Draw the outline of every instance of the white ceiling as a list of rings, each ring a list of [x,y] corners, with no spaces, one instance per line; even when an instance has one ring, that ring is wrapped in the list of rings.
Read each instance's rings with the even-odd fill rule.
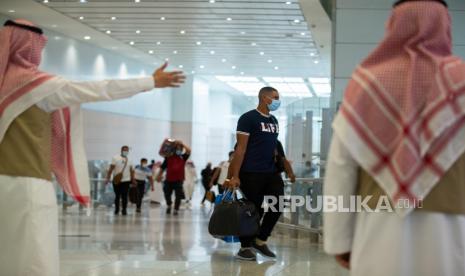
[[[133,47],[148,55],[153,52],[153,56],[159,60],[169,59],[171,65],[181,66],[187,71],[195,71],[200,74],[221,75],[262,75],[299,76],[303,77],[327,75],[328,71],[325,59],[318,66],[314,61],[320,62],[319,44],[315,42],[301,10],[298,0],[290,0],[288,5],[286,0],[217,0],[212,3],[208,0],[141,0],[137,2],[133,0],[90,0],[82,2],[78,0],[50,0],[46,3],[42,0],[36,0],[44,5],[100,31],[102,35],[109,36]],[[84,19],[80,20],[81,15]],[[111,33],[107,34],[108,29]]]

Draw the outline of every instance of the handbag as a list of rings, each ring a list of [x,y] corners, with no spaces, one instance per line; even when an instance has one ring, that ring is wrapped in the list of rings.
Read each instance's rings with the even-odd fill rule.
[[[128,160],[127,159],[126,157],[125,162],[123,168],[121,172],[115,175],[114,175],[113,179],[113,183],[116,185],[120,184],[122,180],[124,171],[127,165]]]
[[[210,234],[215,237],[234,236],[255,236],[259,231],[259,224],[260,216],[255,206],[251,201],[247,200],[240,190],[238,189],[233,191],[229,190],[225,192],[222,201],[215,205],[214,210],[210,219],[208,229]],[[237,198],[236,192],[240,192],[242,196],[241,200]],[[229,200],[228,198],[228,193],[232,193],[233,195]]]
[[[105,190],[102,196],[101,200],[102,204],[106,205],[107,207],[111,207],[113,204],[115,200],[115,194],[112,186],[110,185],[106,185]]]
[[[209,202],[214,203],[215,201],[216,196],[214,192],[210,190],[211,191],[207,191],[205,197]]]
[[[136,204],[137,202],[138,195],[138,191],[137,187],[133,186],[132,185],[129,189],[129,201],[132,203]]]

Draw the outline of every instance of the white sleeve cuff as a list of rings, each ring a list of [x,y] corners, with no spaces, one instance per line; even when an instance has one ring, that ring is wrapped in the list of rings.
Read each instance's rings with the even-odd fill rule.
[[[243,135],[250,136],[250,133],[239,131],[238,131],[235,133]]]

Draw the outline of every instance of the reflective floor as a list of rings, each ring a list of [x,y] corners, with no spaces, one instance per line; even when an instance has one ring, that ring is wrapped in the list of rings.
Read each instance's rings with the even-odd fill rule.
[[[75,207],[71,207],[64,211],[60,211],[60,239],[61,275],[132,275],[137,276],[152,275],[295,275],[341,276],[348,274],[337,266],[333,259],[325,255],[320,244],[311,243],[308,238],[291,238],[286,231],[277,231],[269,241],[270,247],[277,252],[277,261],[271,261],[259,256],[256,262],[239,261],[234,258],[240,244],[231,244],[212,238],[207,231],[208,218],[211,210],[210,206],[203,207],[199,205],[192,208],[182,210],[178,216],[166,215],[164,206],[151,206],[146,202],[142,214],[135,214],[135,208],[131,207],[128,216],[114,216],[111,210],[105,207],[96,208],[91,216],[87,216]]]

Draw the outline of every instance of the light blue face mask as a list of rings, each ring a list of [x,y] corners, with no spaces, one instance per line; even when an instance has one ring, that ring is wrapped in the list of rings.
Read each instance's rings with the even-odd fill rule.
[[[278,110],[281,104],[281,102],[282,101],[278,100],[270,98],[271,99],[272,99],[272,103],[267,105],[269,110],[271,111],[275,111]]]
[[[183,150],[176,150],[176,155],[181,156],[183,154]]]
[[[123,157],[127,157],[129,153],[128,151],[122,151],[121,156]]]

